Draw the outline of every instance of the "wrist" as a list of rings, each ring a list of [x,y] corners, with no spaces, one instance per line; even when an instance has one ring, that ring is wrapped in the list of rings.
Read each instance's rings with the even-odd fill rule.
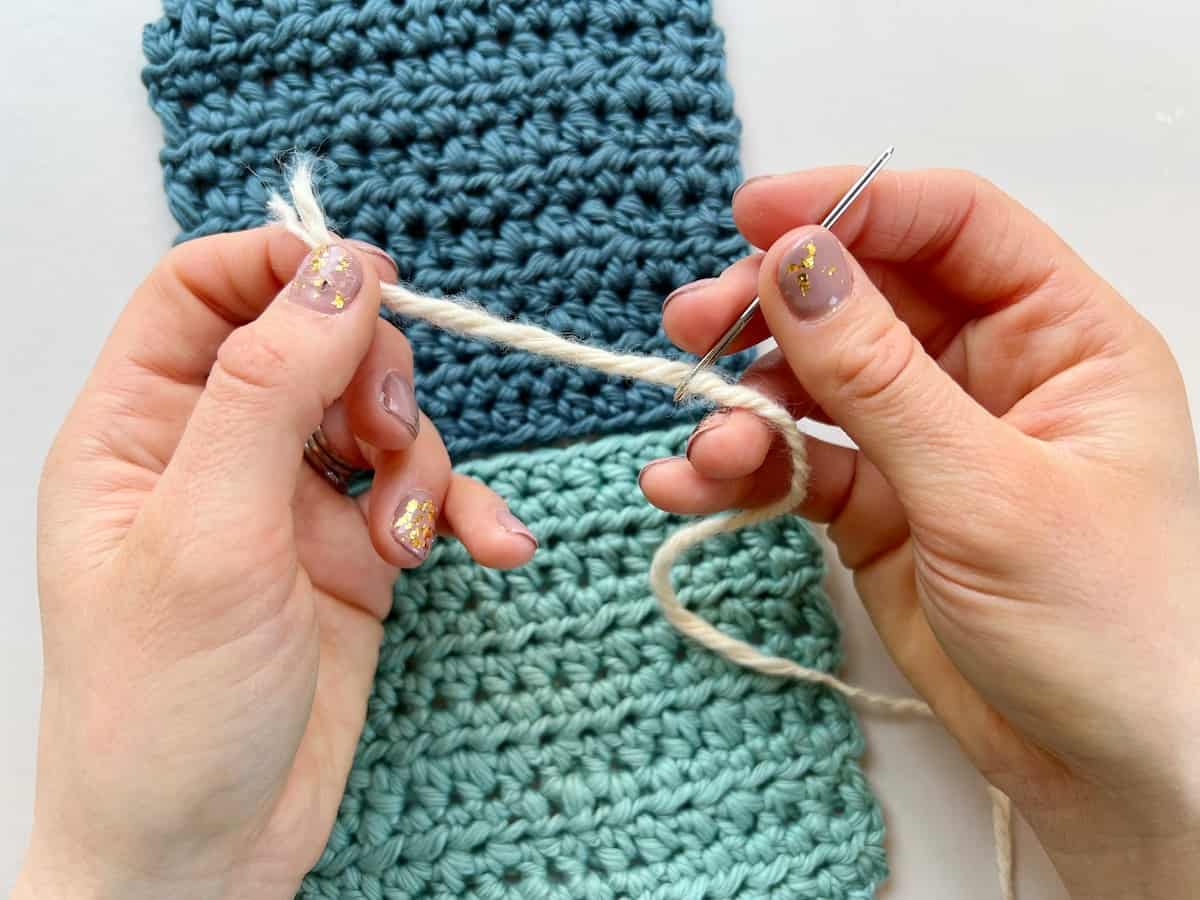
[[[1165,795],[1148,788],[1140,794],[1084,803],[1076,810],[1044,818],[1036,829],[1073,900],[1179,900],[1186,897],[1200,897],[1200,803],[1187,789]]]
[[[1200,896],[1200,835],[1193,831],[1172,837],[1160,837],[1133,842],[1123,841],[1101,852],[1055,853],[1051,855],[1072,900],[1177,900]]]
[[[184,900],[219,900],[225,896],[224,887],[210,882],[169,883],[159,880],[136,880],[127,878],[97,877],[75,872],[52,871],[24,866],[18,874],[10,900],[159,900],[167,896]]]
[[[10,900],[161,900],[164,896],[185,900],[221,900],[227,896],[227,879],[210,877],[179,879],[148,873],[135,873],[101,861],[85,853],[75,854],[56,853],[35,841],[22,864]]]

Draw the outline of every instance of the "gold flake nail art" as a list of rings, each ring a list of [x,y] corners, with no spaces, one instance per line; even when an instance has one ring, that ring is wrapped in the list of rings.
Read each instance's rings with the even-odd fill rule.
[[[814,229],[811,235],[798,240],[782,259],[778,271],[778,284],[783,297],[797,314],[806,319],[814,319],[824,315],[848,296],[851,287],[850,272],[845,254],[837,240],[829,232]]]
[[[430,495],[422,491],[414,491],[399,505],[393,518],[391,529],[394,539],[419,560],[425,560],[436,537],[436,529],[438,510]]]
[[[795,275],[795,279],[802,296],[806,296],[811,286],[809,271],[815,268],[817,248],[810,240],[805,247],[807,255],[797,263],[788,264],[788,272]],[[825,274],[832,274],[834,269],[830,268]]]
[[[296,303],[327,314],[340,312],[351,303],[361,287],[362,279],[360,266],[347,247],[336,244],[317,246],[307,256],[289,290],[289,298]]]

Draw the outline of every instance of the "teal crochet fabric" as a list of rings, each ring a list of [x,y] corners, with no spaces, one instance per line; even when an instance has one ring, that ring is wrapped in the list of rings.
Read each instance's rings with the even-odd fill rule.
[[[480,568],[450,539],[397,583],[364,732],[329,845],[299,892],[304,900],[717,900],[868,900],[886,874],[881,815],[858,766],[863,740],[843,699],[821,688],[751,674],[682,639],[663,619],[647,584],[652,552],[678,520],[650,507],[637,489],[637,471],[648,459],[680,452],[688,432],[662,388],[628,384],[447,335],[419,323],[402,323],[413,342],[419,399],[462,467],[500,491],[542,542],[532,563],[507,574]],[[331,219],[345,236],[370,240],[394,254],[405,280],[426,293],[465,293],[493,310],[621,350],[674,355],[660,328],[660,304],[672,287],[718,271],[746,250],[729,219],[729,198],[739,179],[738,126],[723,70],[722,37],[704,0],[165,0],[163,18],[145,28],[145,81],[166,138],[161,157],[170,208],[182,227],[181,239],[259,224],[282,157],[299,149],[324,158],[320,189]],[[729,633],[810,666],[832,671],[839,662],[838,631],[821,590],[822,564],[813,539],[798,521],[779,521],[709,542],[675,570],[685,603]]]
[[[866,900],[885,875],[881,817],[857,763],[864,744],[844,700],[823,688],[751,674],[682,639],[662,618],[646,582],[651,553],[678,520],[647,505],[637,488],[637,471],[649,459],[680,452],[688,430],[679,428],[524,454],[506,454],[462,466],[507,496],[516,515],[532,524],[543,547],[527,567],[506,573],[480,569],[457,542],[439,541],[427,563],[398,581],[361,743],[330,842],[299,894],[308,900],[452,900],[619,900],[700,900],[706,898],[797,900]],[[712,541],[675,569],[685,603],[731,634],[810,666],[832,671],[839,661],[838,632],[821,590],[822,566],[817,546],[800,521],[787,519]]]
[[[613,349],[675,355],[660,328],[660,305],[671,288],[717,272],[747,250],[732,225],[728,200],[740,178],[737,121],[724,71],[722,37],[705,0],[166,0],[163,18],[144,29],[145,83],[166,137],[161,156],[169,205],[187,237],[258,225],[281,158],[292,150],[314,151],[327,160],[320,187],[331,221],[347,236],[370,240],[394,254],[406,281],[425,293],[466,293],[500,315],[520,317]],[[453,457],[663,424],[683,417],[660,388],[627,384],[410,324],[421,406],[440,428]]]

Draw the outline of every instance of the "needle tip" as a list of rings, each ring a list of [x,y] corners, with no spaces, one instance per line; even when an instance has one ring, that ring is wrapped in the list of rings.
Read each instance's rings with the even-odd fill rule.
[[[704,357],[700,359],[686,376],[678,385],[674,393],[674,403],[679,404],[690,395],[689,386],[696,376],[704,367],[710,363],[715,356],[715,348]],[[718,343],[717,348],[723,348],[729,341],[722,343]]]

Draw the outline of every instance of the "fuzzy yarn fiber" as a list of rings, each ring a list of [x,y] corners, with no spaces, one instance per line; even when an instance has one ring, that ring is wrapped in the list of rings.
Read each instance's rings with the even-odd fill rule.
[[[844,699],[819,686],[752,674],[683,639],[662,617],[647,581],[651,556],[679,520],[647,505],[637,486],[637,471],[651,458],[680,452],[688,432],[662,388],[618,381],[443,333],[422,323],[402,323],[413,342],[418,398],[460,465],[499,491],[542,542],[533,562],[511,573],[481,569],[454,540],[439,541],[427,561],[398,580],[362,740],[328,846],[299,892],[304,900],[545,900],[579,898],[606,900],[868,900],[886,874],[881,814],[858,765],[863,741]],[[662,299],[675,285],[715,273],[746,251],[729,218],[729,198],[739,179],[738,126],[723,70],[722,37],[704,0],[165,0],[163,18],[145,28],[145,82],[164,129],[163,163],[168,201],[185,238],[258,225],[281,158],[296,149],[322,156],[321,197],[342,235],[373,241],[398,259],[403,279],[423,294],[469,294],[500,316],[516,317],[620,351],[676,356],[660,329]],[[709,541],[673,569],[684,603],[727,633],[802,664],[832,672],[839,662],[839,634],[821,589],[820,552],[803,524],[785,518]]]
[[[363,736],[330,842],[299,896],[345,900],[392,898],[565,898],[866,900],[885,875],[882,817],[857,764],[863,740],[843,699],[821,687],[752,674],[686,641],[663,620],[646,582],[650,556],[678,519],[646,505],[637,488],[637,471],[649,459],[679,452],[689,431],[680,427],[568,447],[493,456],[460,467],[496,488],[536,533],[542,546],[530,565],[508,573],[481,569],[456,542],[440,541],[426,564],[398,580]],[[839,663],[839,633],[821,589],[822,563],[815,541],[801,522],[787,518],[713,540],[675,568],[687,605],[730,634],[802,663],[831,671]]]
[[[732,224],[728,201],[740,178],[737,119],[724,73],[723,38],[704,0],[263,0],[166,0],[163,18],[144,29],[144,81],[165,134],[162,162],[169,205],[186,238],[258,225],[281,158],[292,150],[312,151],[328,161],[319,186],[329,217],[344,236],[369,240],[393,253],[404,281],[423,294],[470,294],[495,314],[519,318],[617,350],[676,356],[660,327],[661,302],[673,287],[717,272],[747,250]],[[612,382],[600,376],[439,332],[422,323],[404,323],[414,348],[418,397],[457,460],[474,453],[662,425],[684,416],[657,387]]]

